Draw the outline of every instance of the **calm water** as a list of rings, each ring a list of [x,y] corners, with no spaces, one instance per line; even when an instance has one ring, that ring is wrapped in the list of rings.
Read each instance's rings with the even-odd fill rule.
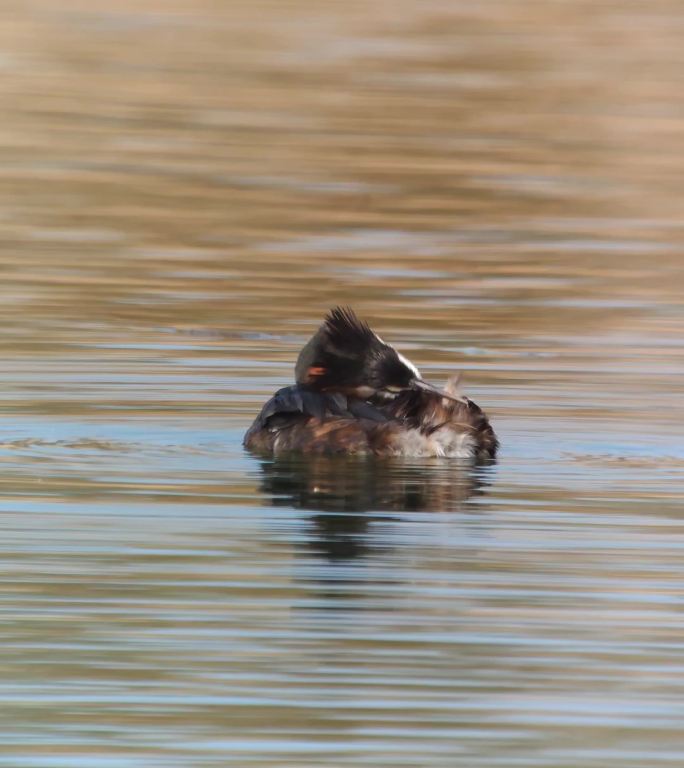
[[[681,101],[684,19],[681,3],[395,1],[312,2],[34,0],[6,4],[0,19],[0,319],[1,323],[0,552],[0,765],[15,768],[315,767],[652,768],[684,764],[684,517],[682,377],[684,373],[684,108]],[[465,390],[489,412],[504,445],[498,465],[473,471],[448,462],[262,461],[244,454],[240,438],[266,396],[291,381],[294,357],[329,305],[349,302],[436,381],[462,370]]]

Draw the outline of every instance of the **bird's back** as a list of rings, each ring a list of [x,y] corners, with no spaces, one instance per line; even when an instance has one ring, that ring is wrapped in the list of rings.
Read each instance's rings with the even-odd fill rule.
[[[297,452],[308,454],[331,454],[421,457],[437,456],[484,459],[494,458],[498,447],[498,441],[485,415],[473,401],[456,402],[429,392],[410,390],[401,393],[389,404],[377,406],[337,394],[313,393],[305,387],[293,386],[279,391],[266,404],[246,434],[244,443],[247,448],[259,453],[274,454]]]

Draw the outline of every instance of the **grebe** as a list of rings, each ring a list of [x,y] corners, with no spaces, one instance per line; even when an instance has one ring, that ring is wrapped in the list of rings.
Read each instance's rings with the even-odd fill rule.
[[[245,435],[244,446],[257,453],[278,455],[288,452],[359,455],[493,459],[499,442],[483,410],[457,390],[457,377],[452,377],[443,391],[424,381],[416,367],[376,334],[348,308],[337,307],[329,312],[320,328],[299,354],[295,369],[296,384],[281,389],[266,403]]]

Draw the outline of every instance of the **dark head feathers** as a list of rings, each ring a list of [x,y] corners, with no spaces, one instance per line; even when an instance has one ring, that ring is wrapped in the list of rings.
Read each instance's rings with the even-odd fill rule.
[[[323,323],[299,354],[295,368],[296,382],[322,390],[337,390],[349,392],[361,388],[365,390],[381,390],[391,386],[402,388],[409,385],[412,378],[419,375],[414,367],[401,357],[392,346],[381,340],[364,321],[360,320],[350,307],[335,307],[326,316]]]
[[[360,320],[353,310],[349,307],[338,307],[332,309],[324,319],[323,328],[330,342],[340,351],[366,349],[379,345],[385,346],[364,320]]]

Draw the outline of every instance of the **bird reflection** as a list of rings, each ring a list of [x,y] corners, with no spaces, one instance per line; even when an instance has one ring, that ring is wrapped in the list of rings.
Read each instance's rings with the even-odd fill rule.
[[[285,506],[314,511],[311,520],[313,527],[310,547],[332,561],[351,560],[368,553],[372,547],[368,533],[368,523],[396,519],[390,512],[453,512],[463,508],[476,497],[484,494],[490,482],[490,468],[461,465],[438,459],[415,461],[379,459],[371,457],[327,456],[288,456],[265,460],[261,464],[262,480],[261,489],[274,506]]]

